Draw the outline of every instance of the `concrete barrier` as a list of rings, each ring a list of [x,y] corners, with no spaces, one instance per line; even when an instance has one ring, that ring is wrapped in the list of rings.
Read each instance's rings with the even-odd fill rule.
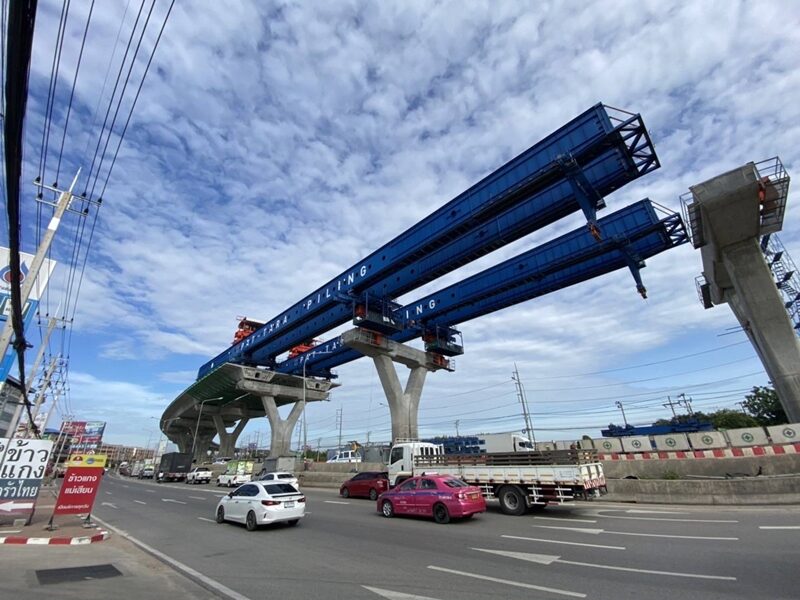
[[[624,452],[650,452],[653,448],[649,436],[627,436],[620,439],[622,446]]]
[[[595,448],[600,452],[607,453],[618,453],[623,452],[622,444],[618,438],[600,438],[592,440]]]
[[[760,472],[764,475],[777,475],[800,474],[800,454],[785,454],[779,455],[703,458],[687,459],[667,459],[647,460],[603,461],[604,472],[608,478],[620,479],[627,477],[636,477],[644,479],[661,479],[667,476],[706,476],[723,477],[727,475],[746,474],[753,476]]]
[[[727,448],[728,444],[727,440],[722,432],[716,431],[709,432],[696,432],[688,434],[688,438],[693,448],[698,449],[704,449]]]
[[[787,424],[766,427],[768,434],[774,443],[792,443],[800,441],[800,424]]]
[[[673,434],[668,434],[653,436],[653,440],[656,448],[660,451],[681,451],[690,449],[690,445],[686,434],[680,433],[671,433]]]
[[[721,480],[607,480],[608,495],[603,498],[610,501],[652,503],[732,505],[769,504],[797,504],[800,500],[800,475],[789,477],[767,477]]]
[[[768,445],[769,441],[763,428],[759,427],[752,427],[750,428],[744,428],[727,430],[725,433],[730,445],[734,447],[742,447]]]

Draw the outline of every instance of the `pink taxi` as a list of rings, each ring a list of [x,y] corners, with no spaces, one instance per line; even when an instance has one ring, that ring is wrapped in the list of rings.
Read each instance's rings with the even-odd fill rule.
[[[438,523],[448,523],[451,518],[471,518],[474,514],[486,512],[486,504],[480,489],[451,476],[445,476],[431,474],[408,479],[391,490],[383,493],[377,498],[377,510],[386,517],[392,517],[396,515],[413,515],[431,517]]]

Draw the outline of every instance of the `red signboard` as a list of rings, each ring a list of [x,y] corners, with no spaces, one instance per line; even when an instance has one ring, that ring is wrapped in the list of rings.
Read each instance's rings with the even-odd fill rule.
[[[103,475],[103,469],[95,467],[68,467],[61,488],[53,514],[90,514]]]

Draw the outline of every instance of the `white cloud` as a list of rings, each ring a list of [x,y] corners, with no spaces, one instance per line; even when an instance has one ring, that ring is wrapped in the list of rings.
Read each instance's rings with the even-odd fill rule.
[[[125,406],[159,416],[164,406],[152,398],[174,398],[195,368],[228,346],[239,314],[265,321],[362,258],[569,119],[599,101],[642,113],[652,135],[663,168],[609,196],[607,213],[646,196],[675,210],[688,186],[747,161],[780,154],[790,174],[798,164],[798,10],[793,4],[637,2],[579,8],[558,2],[536,11],[516,2],[431,3],[342,3],[328,4],[237,3],[193,9],[177,4],[145,85],[101,209],[71,336],[71,364],[78,372],[136,387]],[[460,413],[454,393],[477,401],[475,390],[492,384],[512,397],[486,397],[489,407],[514,402],[510,373],[516,360],[523,379],[594,372],[723,345],[729,338],[715,337],[736,324],[726,307],[703,311],[695,295],[694,278],[701,270],[699,253],[686,246],[650,259],[642,274],[651,297],[640,301],[628,272],[615,273],[463,325],[466,350],[455,373],[429,375],[422,408],[457,405],[431,414],[432,430],[447,432]],[[61,185],[79,164],[87,172],[99,126],[91,120],[102,88],[107,102],[123,50],[114,48],[123,6],[97,8],[75,95]],[[330,444],[336,407],[361,414],[350,435],[388,422],[370,362],[363,360],[339,368],[342,384],[333,402],[309,407],[310,436],[321,435]],[[40,3],[29,107],[26,183],[36,174],[59,3]],[[583,219],[575,215],[406,296],[408,301],[579,226]],[[68,27],[51,149],[57,147],[83,25],[78,18]],[[585,407],[598,413],[552,416],[551,423],[566,427],[616,418],[602,388],[581,394]],[[72,394],[85,396],[84,411],[107,411],[95,384],[71,373]],[[79,217],[67,215],[54,252],[60,263],[69,263]],[[790,201],[783,238],[790,252],[800,255],[796,213]],[[35,244],[35,207],[27,195],[24,251]],[[742,374],[735,366],[703,375],[706,382]],[[634,379],[610,375],[586,377],[587,386]],[[54,281],[50,311],[54,309],[70,282]],[[519,426],[509,421],[486,422],[486,429]],[[647,386],[621,384],[620,397]],[[124,42],[135,15],[128,13],[121,37]],[[710,366],[734,351],[707,355]],[[110,415],[109,437],[114,435],[118,417]],[[482,428],[477,418],[461,430]],[[116,56],[105,86],[108,59]]]

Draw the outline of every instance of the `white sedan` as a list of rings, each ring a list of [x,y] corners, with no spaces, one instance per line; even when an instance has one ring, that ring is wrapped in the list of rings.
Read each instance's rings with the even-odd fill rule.
[[[253,531],[260,525],[286,521],[291,526],[295,526],[304,515],[306,498],[295,486],[287,483],[274,483],[257,481],[245,484],[221,498],[216,509],[216,522],[233,521],[245,524],[248,531]]]
[[[256,478],[257,481],[268,483],[273,483],[277,482],[284,483],[288,483],[299,489],[298,479],[291,473],[287,472],[261,472]]]

